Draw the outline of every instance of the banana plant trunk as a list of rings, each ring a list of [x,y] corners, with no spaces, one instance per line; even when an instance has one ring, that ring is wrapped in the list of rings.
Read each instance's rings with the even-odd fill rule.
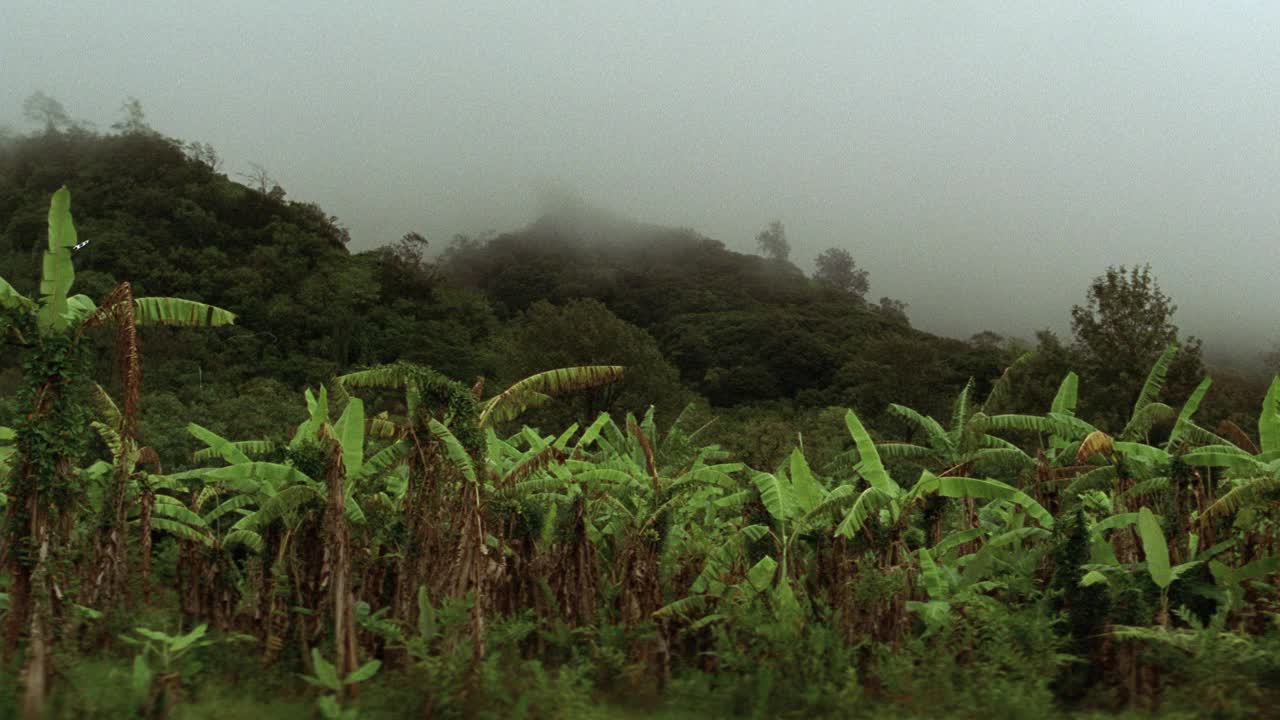
[[[26,653],[26,663],[23,673],[24,682],[23,715],[27,720],[36,720],[42,717],[46,693],[49,668],[49,631],[52,612],[52,594],[48,563],[50,540],[50,530],[47,512],[39,492],[33,492],[27,507],[30,517],[30,527],[34,558],[28,582],[30,613]]]
[[[334,637],[337,654],[336,663],[340,678],[356,670],[357,654],[357,641],[354,623],[353,598],[350,580],[351,566],[350,537],[345,515],[345,486],[341,463],[339,457],[328,474],[328,528],[327,537],[329,545],[330,578],[332,594]]]

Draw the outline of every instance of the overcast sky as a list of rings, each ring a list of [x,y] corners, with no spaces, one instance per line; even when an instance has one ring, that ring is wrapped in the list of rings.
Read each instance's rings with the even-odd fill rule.
[[[58,98],[73,115],[108,127],[126,95],[139,97],[153,126],[167,135],[214,144],[232,174],[261,163],[296,199],[316,201],[350,227],[357,248],[390,242],[414,228],[442,246],[453,233],[515,229],[534,218],[538,186],[556,180],[593,202],[641,220],[690,227],[745,251],[768,219],[783,219],[802,268],[826,246],[845,246],[872,275],[872,295],[904,298],[917,327],[963,336],[987,328],[1023,336],[1044,325],[1066,330],[1069,309],[1106,265],[1148,261],[1179,306],[1179,325],[1216,343],[1243,338],[1259,347],[1280,333],[1280,192],[1280,3],[822,2],[402,2],[38,2],[6,0],[0,27],[0,121],[21,128],[21,100],[38,89]]]

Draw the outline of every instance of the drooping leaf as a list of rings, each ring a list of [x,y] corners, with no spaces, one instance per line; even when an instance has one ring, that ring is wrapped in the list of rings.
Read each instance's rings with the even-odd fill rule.
[[[31,310],[35,308],[35,304],[33,301],[19,293],[2,277],[0,277],[0,308],[7,310],[16,310],[20,309]]]
[[[164,297],[134,299],[134,314],[136,324],[140,326],[155,325],[163,325],[181,327],[220,327],[234,324],[236,316],[229,311],[207,304],[185,299]]]
[[[266,440],[250,440],[248,441],[230,441],[230,445],[241,452],[246,458],[259,457],[270,455],[278,448],[274,442]],[[193,461],[199,463],[206,462],[218,457],[223,457],[217,448],[208,447],[194,452]]]
[[[1154,583],[1162,589],[1167,589],[1173,580],[1173,576],[1169,558],[1167,542],[1159,522],[1152,513],[1150,509],[1144,506],[1138,512],[1138,530],[1147,564],[1148,571]]]
[[[1002,373],[1000,377],[993,383],[986,399],[979,410],[985,414],[990,414],[1012,393],[1012,375],[1030,363],[1034,356],[1034,352],[1025,352],[1018,356]]]
[[[790,520],[797,514],[790,485],[775,475],[768,473],[755,473],[752,477],[753,482],[758,490],[762,504],[774,519],[780,522],[785,522]]]
[[[446,455],[452,464],[459,469],[468,481],[474,483],[477,479],[474,462],[462,444],[445,425],[433,418],[429,422],[430,431],[444,444]]]
[[[518,381],[485,403],[478,420],[481,426],[513,419],[528,409],[542,405],[550,398],[619,381],[623,378],[624,368],[620,366],[582,366],[555,369],[535,374]]]
[[[891,503],[893,498],[888,494],[873,486],[865,489],[856,497],[843,519],[836,529],[835,534],[839,536],[850,537],[861,529],[869,517]]]
[[[195,423],[188,423],[187,428],[188,432],[203,442],[214,452],[229,464],[250,463],[250,458],[232,442]]]
[[[1022,508],[1027,514],[1046,528],[1052,528],[1054,524],[1053,516],[1035,500],[1020,490],[997,480],[981,478],[972,478],[953,476],[937,477],[937,493],[943,497],[958,498],[977,498],[1005,500]]]
[[[1131,417],[1136,417],[1148,405],[1154,402],[1163,388],[1168,371],[1179,350],[1177,343],[1171,343],[1162,353],[1153,365],[1149,372],[1142,389],[1131,413]]]
[[[845,417],[847,427],[853,439],[859,455],[859,463],[857,468],[862,477],[873,487],[890,497],[896,496],[901,490],[885,470],[875,444],[857,416],[853,411],[849,410]]]
[[[1096,430],[1088,434],[1081,444],[1076,454],[1075,461],[1078,465],[1084,463],[1097,454],[1108,455],[1114,451],[1114,440],[1104,432]]]
[[[923,430],[932,442],[940,441],[946,434],[946,430],[933,418],[924,415],[911,408],[896,404],[890,404],[889,409],[890,413],[894,414],[910,422]]]
[[[1280,451],[1280,375],[1277,375],[1273,380],[1266,394],[1258,422],[1260,448],[1263,453],[1275,451]]]

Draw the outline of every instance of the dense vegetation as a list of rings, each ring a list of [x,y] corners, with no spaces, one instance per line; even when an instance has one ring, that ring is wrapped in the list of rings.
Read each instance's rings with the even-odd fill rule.
[[[417,234],[376,250],[353,254],[337,220],[262,180],[254,189],[221,175],[212,150],[159,137],[134,115],[111,135],[51,121],[41,134],[0,142],[0,333],[8,350],[0,366],[0,477],[7,491],[2,541],[4,632],[0,714],[60,717],[248,717],[560,716],[651,711],[675,715],[1024,717],[1083,711],[1252,718],[1278,699],[1275,502],[1280,485],[1280,382],[1205,373],[1197,340],[1178,336],[1172,304],[1146,269],[1108,269],[1072,312],[1074,343],[1042,332],[1032,348],[987,333],[962,342],[912,330],[899,302],[866,303],[868,276],[836,248],[810,279],[788,262],[785,227],[774,223],[758,238],[765,257],[742,255],[696,233],[635,225],[576,208],[550,215],[519,232],[485,239],[457,238],[434,263]]]

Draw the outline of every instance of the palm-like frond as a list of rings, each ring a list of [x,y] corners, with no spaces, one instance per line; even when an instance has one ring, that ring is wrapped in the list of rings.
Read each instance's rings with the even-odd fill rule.
[[[1205,378],[1198,385],[1184,404],[1178,415],[1166,444],[1166,449],[1171,450],[1181,442],[1187,439],[1188,429],[1193,427],[1192,419],[1212,383],[1211,378]]]
[[[1120,434],[1120,438],[1124,440],[1138,440],[1146,437],[1156,424],[1173,419],[1176,415],[1171,407],[1163,403],[1152,402],[1145,405],[1133,414]]]
[[[1086,462],[1096,455],[1110,455],[1114,450],[1114,441],[1109,435],[1101,431],[1096,430],[1087,435],[1077,451],[1075,458],[1077,464]]]
[[[1205,510],[1205,518],[1225,514],[1231,514],[1244,507],[1258,504],[1280,490],[1280,472],[1266,476],[1257,477],[1239,481],[1235,487],[1216,501]]]
[[[248,440],[246,441],[228,441],[229,446],[235,448],[247,458],[270,456],[278,447],[275,442],[266,440]],[[194,462],[203,463],[221,457],[225,457],[218,448],[208,447],[196,451],[192,456]]]
[[[1012,390],[1012,375],[1020,369],[1026,366],[1034,357],[1034,352],[1025,352],[1015,359],[1002,373],[993,385],[980,409],[985,414],[989,414],[994,410],[1008,397]]]
[[[1259,417],[1258,423],[1260,444],[1260,450],[1264,453],[1280,449],[1280,375],[1276,375],[1267,391]]]
[[[135,321],[139,326],[152,325],[164,325],[184,327],[213,327],[230,325],[234,323],[236,316],[229,311],[207,304],[179,298],[159,297],[157,298],[139,298],[134,300]]]
[[[890,505],[893,499],[888,493],[874,486],[865,489],[856,496],[849,509],[835,531],[836,536],[851,537],[863,527],[867,520],[881,509]]]
[[[255,512],[243,518],[232,526],[232,530],[245,530],[260,532],[281,518],[294,512],[309,503],[321,504],[326,500],[319,490],[310,484],[291,485],[266,499]]]
[[[1050,413],[1064,415],[1073,415],[1077,407],[1078,395],[1078,376],[1073,372],[1068,372],[1061,383],[1052,403]]]
[[[883,493],[890,497],[896,496],[901,490],[888,474],[884,467],[875,444],[857,416],[853,411],[849,410],[845,417],[847,427],[854,441],[859,457],[857,469],[862,477],[872,486],[877,488]]]
[[[947,434],[945,429],[934,418],[923,415],[911,408],[896,404],[890,404],[889,411],[919,427],[927,436],[931,443],[941,442]]]
[[[616,382],[622,379],[625,369],[620,366],[581,366],[555,369],[535,374],[518,381],[485,403],[481,411],[479,421],[481,426],[513,419],[529,409],[543,404],[553,397]]]
[[[229,464],[248,463],[251,459],[232,442],[209,430],[195,423],[188,423],[187,428],[189,433],[206,444],[210,449]]]
[[[918,485],[922,486],[922,494],[933,492],[943,497],[954,498],[994,499],[1006,501],[1024,509],[1027,514],[1046,528],[1052,528],[1054,523],[1052,515],[1032,498],[1020,490],[997,480],[952,476],[934,476],[926,472]]]
[[[1136,417],[1148,405],[1155,402],[1164,385],[1168,371],[1179,349],[1176,343],[1172,343],[1163,351],[1150,370],[1131,413],[1131,417]]]
[[[431,432],[440,440],[444,447],[446,455],[452,464],[459,469],[468,481],[474,483],[477,479],[474,462],[464,446],[445,425],[432,418],[429,422]]]

